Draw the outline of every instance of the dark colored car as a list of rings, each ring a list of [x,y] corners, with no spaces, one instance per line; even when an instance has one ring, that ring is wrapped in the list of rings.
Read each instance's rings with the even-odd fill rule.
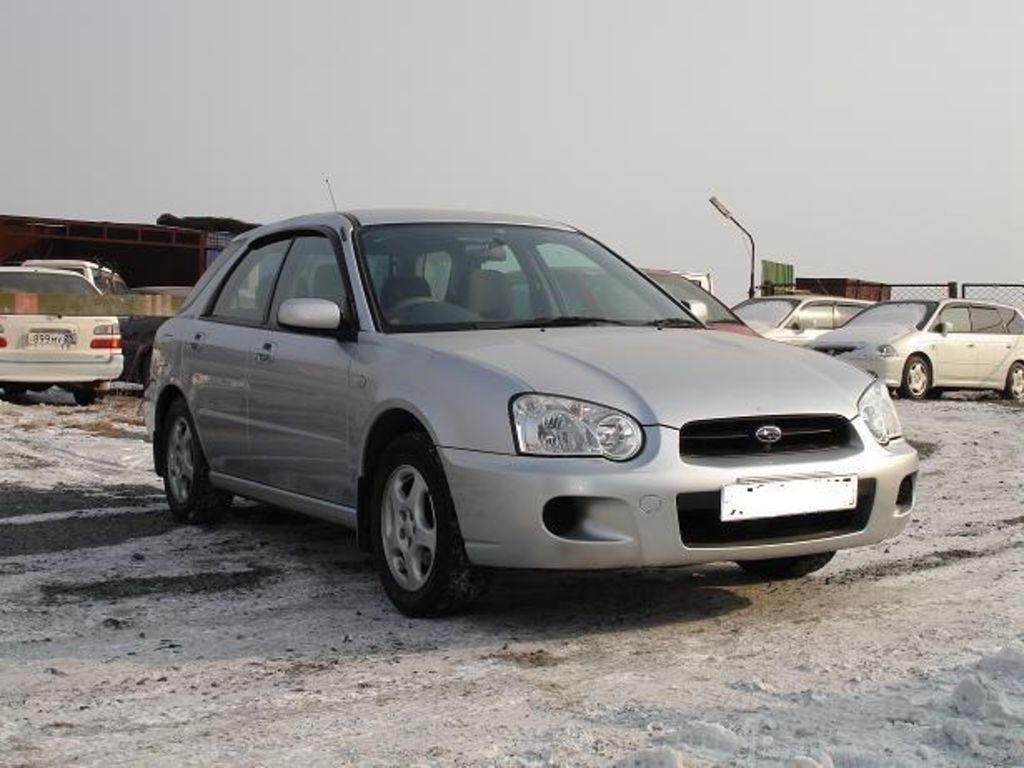
[[[124,368],[120,379],[130,383],[148,384],[149,374],[149,366],[153,342],[157,329],[167,319],[167,315],[153,315],[145,314],[119,318],[124,359]],[[146,286],[129,289],[128,294],[139,295],[167,296],[182,299],[191,291],[191,286]]]

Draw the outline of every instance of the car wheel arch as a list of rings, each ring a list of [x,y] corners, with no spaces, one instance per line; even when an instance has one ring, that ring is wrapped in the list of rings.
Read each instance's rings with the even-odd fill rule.
[[[154,410],[154,419],[153,424],[154,430],[153,441],[154,467],[157,475],[163,477],[165,470],[165,462],[163,434],[163,422],[170,407],[176,400],[181,399],[187,403],[187,399],[184,394],[177,386],[170,385],[161,391]]]
[[[384,450],[390,443],[403,434],[418,433],[426,435],[434,442],[434,437],[421,419],[410,411],[399,407],[393,407],[379,414],[368,431],[363,445],[357,491],[357,540],[360,551],[370,551],[370,498],[372,490],[374,470]]]

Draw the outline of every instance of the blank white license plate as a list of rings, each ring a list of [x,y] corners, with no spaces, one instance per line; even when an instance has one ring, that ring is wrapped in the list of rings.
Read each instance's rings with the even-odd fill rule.
[[[28,334],[28,345],[35,347],[63,347],[72,346],[76,343],[77,339],[75,334],[71,332],[55,331],[33,331]]]
[[[753,481],[723,486],[721,498],[721,521],[729,522],[780,517],[855,508],[857,503],[858,480],[857,475],[819,478],[807,478],[773,481]]]

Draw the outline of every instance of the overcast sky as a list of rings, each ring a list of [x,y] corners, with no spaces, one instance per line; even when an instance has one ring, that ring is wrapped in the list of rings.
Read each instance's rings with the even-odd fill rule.
[[[723,298],[737,300],[746,290],[747,241],[706,202],[716,193],[755,234],[760,255],[795,263],[798,276],[853,276],[888,281],[1024,281],[1024,2],[983,0],[722,2],[406,1],[189,2],[0,0],[4,33],[0,53],[0,213],[151,222],[161,213],[229,215],[262,222],[330,207],[322,179],[329,175],[341,207],[418,206],[494,210],[556,218],[581,226],[639,265],[712,271]]]

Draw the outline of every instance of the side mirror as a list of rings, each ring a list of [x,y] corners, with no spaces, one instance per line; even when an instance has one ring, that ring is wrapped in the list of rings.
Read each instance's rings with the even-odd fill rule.
[[[789,329],[797,333],[802,333],[804,329],[800,320],[797,319],[792,321],[789,326]]]
[[[943,336],[947,335],[953,331],[953,325],[950,321],[945,321],[937,324],[935,330]]]
[[[282,327],[314,331],[337,331],[341,325],[342,317],[341,309],[336,303],[324,299],[308,298],[288,299],[280,305],[277,316],[277,321]]]
[[[709,316],[707,304],[703,301],[697,300],[687,302],[687,304],[690,312],[702,323],[707,324]]]

